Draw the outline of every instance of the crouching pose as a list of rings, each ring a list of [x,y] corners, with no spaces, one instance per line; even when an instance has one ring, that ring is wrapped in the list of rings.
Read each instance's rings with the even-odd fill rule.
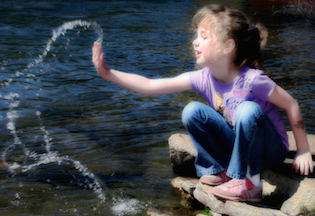
[[[193,90],[200,92],[207,100],[211,106],[198,102],[191,102],[184,109],[182,115],[182,121],[190,136],[198,153],[195,162],[196,169],[201,182],[208,185],[215,186],[212,192],[215,196],[230,200],[259,202],[262,197],[262,183],[260,177],[260,170],[283,162],[286,156],[289,145],[285,126],[280,115],[277,111],[276,107],[283,109],[286,113],[297,144],[297,151],[293,163],[293,169],[303,175],[307,175],[313,171],[312,158],[300,109],[296,100],[280,87],[261,70],[255,69],[261,61],[261,54],[267,39],[267,29],[260,24],[254,25],[238,10],[219,5],[209,5],[199,10],[192,20],[196,31],[196,37],[193,43],[197,64],[203,66],[202,70],[187,72],[173,78],[149,79],[139,75],[122,72],[108,68],[105,62],[100,44],[95,43],[93,49],[93,62],[97,71],[101,77],[138,93],[149,95],[170,94]]]

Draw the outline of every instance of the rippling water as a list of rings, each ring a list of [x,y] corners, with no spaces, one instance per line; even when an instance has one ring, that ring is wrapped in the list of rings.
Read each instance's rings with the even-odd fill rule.
[[[182,72],[196,69],[194,57],[191,51],[191,39],[190,22],[193,15],[203,1],[181,1],[1,1],[0,48],[0,144],[2,161],[0,172],[1,197],[0,213],[7,215],[33,214],[38,215],[72,214],[77,215],[145,215],[148,208],[154,206],[179,206],[181,201],[180,195],[169,183],[175,175],[172,171],[169,159],[167,140],[172,133],[185,132],[180,119],[182,109],[190,100],[203,100],[201,96],[193,92],[162,96],[144,96],[137,94],[99,78],[91,61],[91,51],[94,41],[103,39],[103,47],[108,65],[116,69],[144,75],[151,78],[175,76]],[[305,20],[279,15],[273,16],[258,7],[235,0],[233,4],[251,14],[258,12],[261,19],[268,25],[270,36],[265,56],[265,63],[263,67],[272,78],[286,89],[299,101],[309,133],[315,133],[314,112],[315,100],[315,62],[315,27]]]

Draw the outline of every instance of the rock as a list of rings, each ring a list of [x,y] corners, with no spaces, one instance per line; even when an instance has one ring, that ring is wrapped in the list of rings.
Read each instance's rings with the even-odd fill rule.
[[[302,181],[301,181],[297,190],[291,197],[284,202],[281,208],[281,211],[289,215],[296,215],[302,212],[301,211],[313,212],[315,216],[315,214],[314,209],[315,211],[315,179],[306,178]]]
[[[199,182],[199,179],[197,178],[181,177],[177,177],[171,182],[173,186],[174,187],[178,189],[182,194],[184,198],[191,200],[194,199],[193,194],[194,189],[195,191],[196,186]]]
[[[202,211],[198,210],[193,210],[188,208],[182,207],[175,208],[173,207],[152,207],[147,211],[147,215],[150,216],[194,216],[200,213]]]
[[[217,213],[211,212],[211,215],[214,216],[222,216],[222,215]],[[208,216],[204,214],[197,214],[199,215],[195,215],[198,216]]]
[[[170,137],[168,141],[169,142],[170,150],[170,156],[174,172],[187,176],[196,176],[196,172],[194,164],[195,157],[197,156],[197,152],[189,136],[184,134],[175,134]]]
[[[208,207],[215,213],[226,215],[273,215],[277,216],[288,215],[297,215],[301,213],[301,209],[307,212],[313,212],[315,208],[315,175],[313,174],[308,177],[301,176],[295,173],[292,168],[292,158],[287,158],[283,164],[275,167],[271,170],[262,170],[261,175],[263,182],[263,198],[262,202],[258,204],[242,203],[220,200],[211,194],[212,187],[206,185],[200,184],[198,178],[186,177],[177,177],[172,181],[172,185],[180,191],[187,198],[196,200]],[[169,143],[171,155],[171,159],[174,170],[178,170],[184,175],[191,176],[192,170],[187,170],[186,165],[193,166],[196,155],[196,151],[194,148],[189,136],[184,134],[174,134],[169,138]],[[312,154],[315,154],[315,135],[308,135],[308,138]],[[288,132],[290,147],[290,151],[296,150],[295,143],[292,132]],[[172,162],[175,157],[176,163]],[[184,164],[180,162],[183,158]]]
[[[274,210],[270,208],[265,208],[266,206],[259,207],[244,203],[228,201],[221,200],[212,195],[211,191],[213,187],[201,184],[197,178],[176,177],[172,182],[172,185],[183,193],[187,193],[190,196],[194,198],[204,205],[210,208],[212,212],[217,214],[228,215],[258,215],[266,216],[270,215],[271,216],[283,216],[287,215],[280,211]],[[196,182],[198,183],[194,185]]]

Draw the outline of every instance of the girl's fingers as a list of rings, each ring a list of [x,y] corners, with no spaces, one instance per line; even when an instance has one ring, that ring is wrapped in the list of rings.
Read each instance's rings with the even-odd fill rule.
[[[292,165],[292,167],[295,171],[297,174],[298,172],[302,175],[309,175],[309,174],[314,172],[314,168],[312,156],[310,152],[307,152],[303,154],[298,154],[294,159]]]
[[[309,175],[309,167],[307,161],[303,161],[303,165],[304,171],[303,169],[304,175],[307,175],[305,176]]]
[[[294,169],[296,173],[296,163],[294,160],[292,164],[292,169]]]
[[[314,171],[313,161],[311,160],[309,164],[310,164],[310,173],[313,173]]]
[[[298,165],[295,169],[296,174],[297,173],[300,173],[300,167]]]
[[[99,46],[101,45],[96,42],[94,42],[93,51],[93,55],[92,57],[94,61],[95,59],[95,61],[102,58],[104,56],[102,52],[102,48]]]
[[[304,175],[304,170],[305,172],[304,168],[305,169],[303,161],[301,164],[300,162],[300,168],[299,166],[300,170],[300,174],[303,175]]]

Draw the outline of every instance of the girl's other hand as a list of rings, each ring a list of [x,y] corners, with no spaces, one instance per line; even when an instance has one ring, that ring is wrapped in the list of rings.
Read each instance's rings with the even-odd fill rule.
[[[301,175],[309,175],[309,173],[313,173],[314,169],[311,152],[309,151],[311,150],[307,149],[305,150],[297,150],[292,166],[296,173],[300,172]]]
[[[100,44],[98,42],[94,42],[92,58],[93,63],[99,75],[103,78],[105,78],[109,71],[109,70],[106,65],[104,58],[104,53],[102,52],[102,48]]]

